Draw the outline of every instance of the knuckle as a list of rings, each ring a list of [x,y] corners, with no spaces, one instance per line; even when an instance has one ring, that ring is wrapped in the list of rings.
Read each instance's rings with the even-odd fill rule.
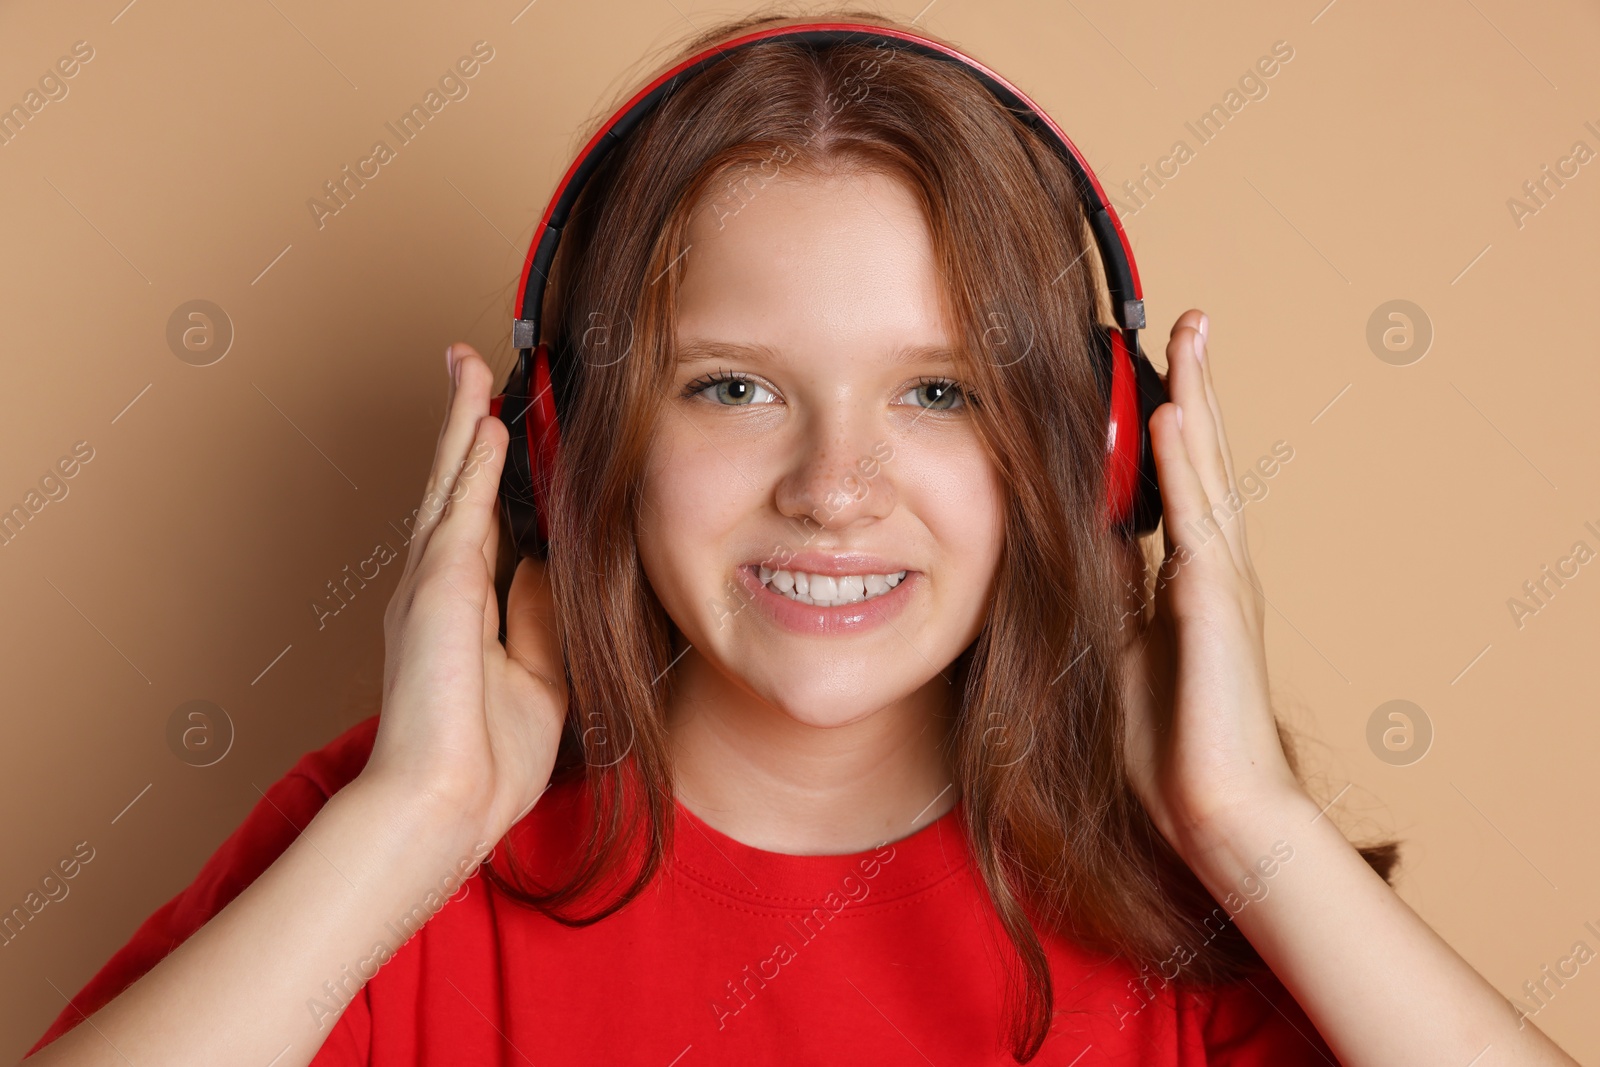
[[[438,580],[419,586],[412,600],[412,609],[408,612],[406,622],[401,628],[402,633],[420,620],[430,619],[448,609],[460,599],[460,594],[443,580]]]
[[[493,376],[487,364],[476,351],[469,347],[463,346],[462,354],[459,358],[460,372],[460,382],[465,385],[469,381],[476,385],[480,379]]]
[[[425,588],[430,595],[464,595],[470,597],[480,596],[487,583],[484,561],[481,553],[475,550],[463,550],[451,545],[431,565],[419,584],[419,596]]]
[[[391,646],[395,646],[409,616],[414,596],[414,586],[407,584],[398,588],[386,608],[383,623],[386,642]]]

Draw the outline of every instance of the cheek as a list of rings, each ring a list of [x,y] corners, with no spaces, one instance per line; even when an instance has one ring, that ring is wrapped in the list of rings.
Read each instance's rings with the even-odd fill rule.
[[[701,433],[679,420],[681,432],[663,432],[650,450],[644,470],[643,500],[670,527],[681,532],[727,529],[740,516],[747,513],[763,476],[761,457],[728,445],[714,446]]]
[[[714,572],[724,564],[715,554],[739,519],[742,480],[723,458],[704,447],[666,434],[653,446],[643,477],[638,539],[641,561],[654,591],[680,627],[685,626],[684,612],[704,609],[700,602],[716,595],[706,587],[718,577]]]
[[[939,547],[940,574],[933,574],[935,588],[947,608],[953,608],[958,601],[980,617],[987,604],[1004,539],[1005,491],[1002,478],[984,452],[974,448],[932,451],[922,454],[906,450],[906,464],[900,472],[900,492]]]

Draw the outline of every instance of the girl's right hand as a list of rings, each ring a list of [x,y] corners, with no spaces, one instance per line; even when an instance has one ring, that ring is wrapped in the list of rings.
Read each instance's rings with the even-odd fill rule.
[[[498,487],[509,437],[505,424],[488,412],[493,373],[471,346],[458,342],[446,350],[454,360],[447,412],[403,573],[384,616],[386,655],[381,716],[373,750],[359,779],[423,805],[441,805],[463,817],[477,839],[494,845],[537,800],[550,781],[567,707],[567,687],[545,562],[527,557],[518,564],[508,597],[505,646],[501,646],[494,579],[499,541]]]

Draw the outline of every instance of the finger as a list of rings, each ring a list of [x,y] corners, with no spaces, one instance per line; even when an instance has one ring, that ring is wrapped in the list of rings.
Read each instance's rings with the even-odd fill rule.
[[[1242,566],[1244,550],[1239,532],[1243,522],[1238,518],[1243,502],[1232,480],[1231,466],[1224,453],[1224,445],[1218,437],[1217,409],[1208,393],[1204,367],[1197,346],[1201,339],[1198,328],[1202,313],[1191,308],[1177,321],[1168,347],[1169,377],[1176,379],[1171,388],[1172,398],[1184,408],[1185,416],[1182,432],[1192,464],[1199,473],[1213,507],[1212,513],[1199,520],[1200,527],[1208,538],[1220,533],[1236,565]]]
[[[453,379],[450,407],[440,437],[421,506],[416,515],[415,530],[407,563],[407,573],[412,571],[426,551],[427,545],[446,510],[477,433],[480,420],[487,415],[489,395],[493,382],[492,373],[478,354],[468,345],[459,342],[451,346],[456,358],[456,372]]]
[[[493,577],[498,575],[498,564],[500,544],[500,525],[503,502],[497,497],[492,510],[486,535],[481,547],[482,553],[488,573]],[[503,471],[504,461],[502,457],[501,464]]]
[[[1199,335],[1199,357],[1208,400],[1212,413],[1215,432],[1227,474],[1227,480],[1230,487],[1237,488],[1231,456],[1231,449],[1228,443],[1220,405],[1215,388],[1209,349],[1209,324],[1207,316],[1202,314],[1196,328]]]
[[[472,448],[419,564],[417,581],[420,586],[437,578],[450,588],[453,595],[466,601],[480,614],[480,641],[485,649],[503,653],[498,644],[499,612],[492,559],[485,560],[482,529],[492,529],[497,516],[499,464],[507,431],[499,419],[486,415],[480,422]]]
[[[1200,317],[1198,310],[1191,309],[1180,316],[1172,330],[1167,347],[1169,396],[1184,409],[1183,437],[1195,467],[1199,472],[1209,498],[1215,502],[1226,498],[1231,487],[1218,445],[1212,411],[1207,395],[1203,368],[1195,347]]]
[[[1180,404],[1169,402],[1157,407],[1150,420],[1151,435],[1163,505],[1164,538],[1168,546],[1168,559],[1164,563],[1158,578],[1163,581],[1171,578],[1176,568],[1218,551],[1215,536],[1207,536],[1201,517],[1209,517],[1212,505],[1201,477],[1191,461],[1186,441],[1179,423]],[[1189,416],[1187,407],[1182,409],[1183,429],[1187,428]]]
[[[1206,357],[1208,353],[1208,330],[1199,328],[1209,326],[1202,314],[1196,338],[1200,376],[1203,381],[1217,450],[1223,463],[1228,491],[1224,498],[1229,515],[1223,523],[1224,533],[1237,566],[1242,570],[1249,566],[1249,551],[1247,537],[1247,526],[1243,511],[1244,500],[1239,493],[1224,422],[1212,374],[1211,360]]]
[[[484,543],[497,517],[499,482],[510,434],[502,421],[486,413],[476,420],[470,449],[445,501],[442,513],[430,535],[425,551],[430,554],[436,544],[442,558],[457,551],[473,553],[479,562],[484,562]],[[492,580],[492,567],[487,570]]]
[[[434,487],[440,476],[440,468],[443,461],[446,434],[452,423],[452,417],[458,392],[455,365],[456,344],[449,344],[445,350],[447,376],[445,409],[436,438],[434,454],[421,503],[413,512],[409,525],[411,532],[408,554],[402,580],[413,572],[425,546],[427,534],[436,522],[443,503],[435,494]]]
[[[500,503],[498,496],[491,507],[486,536],[480,547],[491,589],[484,615],[484,639],[486,647],[490,641],[498,645],[500,625],[498,598],[493,590],[498,578],[497,562],[499,550],[499,523]]]
[[[449,423],[449,415],[456,392],[456,380],[454,370],[454,354],[455,344],[446,346],[445,357],[447,376],[447,390],[444,416],[440,421],[439,433],[436,437],[436,454],[439,443],[443,441],[445,430]]]
[[[1220,450],[1225,465],[1228,484],[1233,492],[1237,494],[1238,486],[1220,403],[1215,386],[1209,349],[1208,322],[1203,315],[1199,328],[1202,373]],[[1247,526],[1241,515],[1236,532],[1236,545],[1241,563],[1248,564],[1249,552],[1247,537]]]
[[[555,604],[546,561],[533,557],[524,557],[517,566],[508,595],[506,617],[506,655],[535,676],[542,679],[559,695],[565,696],[566,684],[556,620]]]

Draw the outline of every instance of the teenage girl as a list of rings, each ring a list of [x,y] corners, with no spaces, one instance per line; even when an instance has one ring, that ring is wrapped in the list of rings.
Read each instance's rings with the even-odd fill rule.
[[[1107,412],[1087,356],[1098,300],[1079,199],[1061,160],[964,71],[915,54],[767,42],[693,77],[606,159],[562,237],[551,320],[582,366],[562,419],[546,562],[509,552],[496,500],[509,434],[490,410],[493,373],[469,344],[446,348],[450,401],[402,577],[387,610],[382,712],[299,761],[184,891],[149,919],[46,1033],[32,1064],[239,1065],[885,1063],[1502,1065],[1572,1063],[1409,909],[1385,881],[1393,848],[1355,849],[1297,779],[1270,708],[1260,587],[1252,564],[1199,309],[1178,316],[1166,347],[1168,402],[1149,417],[1165,519],[1161,565],[1149,576],[1139,542],[1101,523]],[[716,28],[689,49],[792,20],[755,19]],[[828,19],[913,28],[851,12]]]

